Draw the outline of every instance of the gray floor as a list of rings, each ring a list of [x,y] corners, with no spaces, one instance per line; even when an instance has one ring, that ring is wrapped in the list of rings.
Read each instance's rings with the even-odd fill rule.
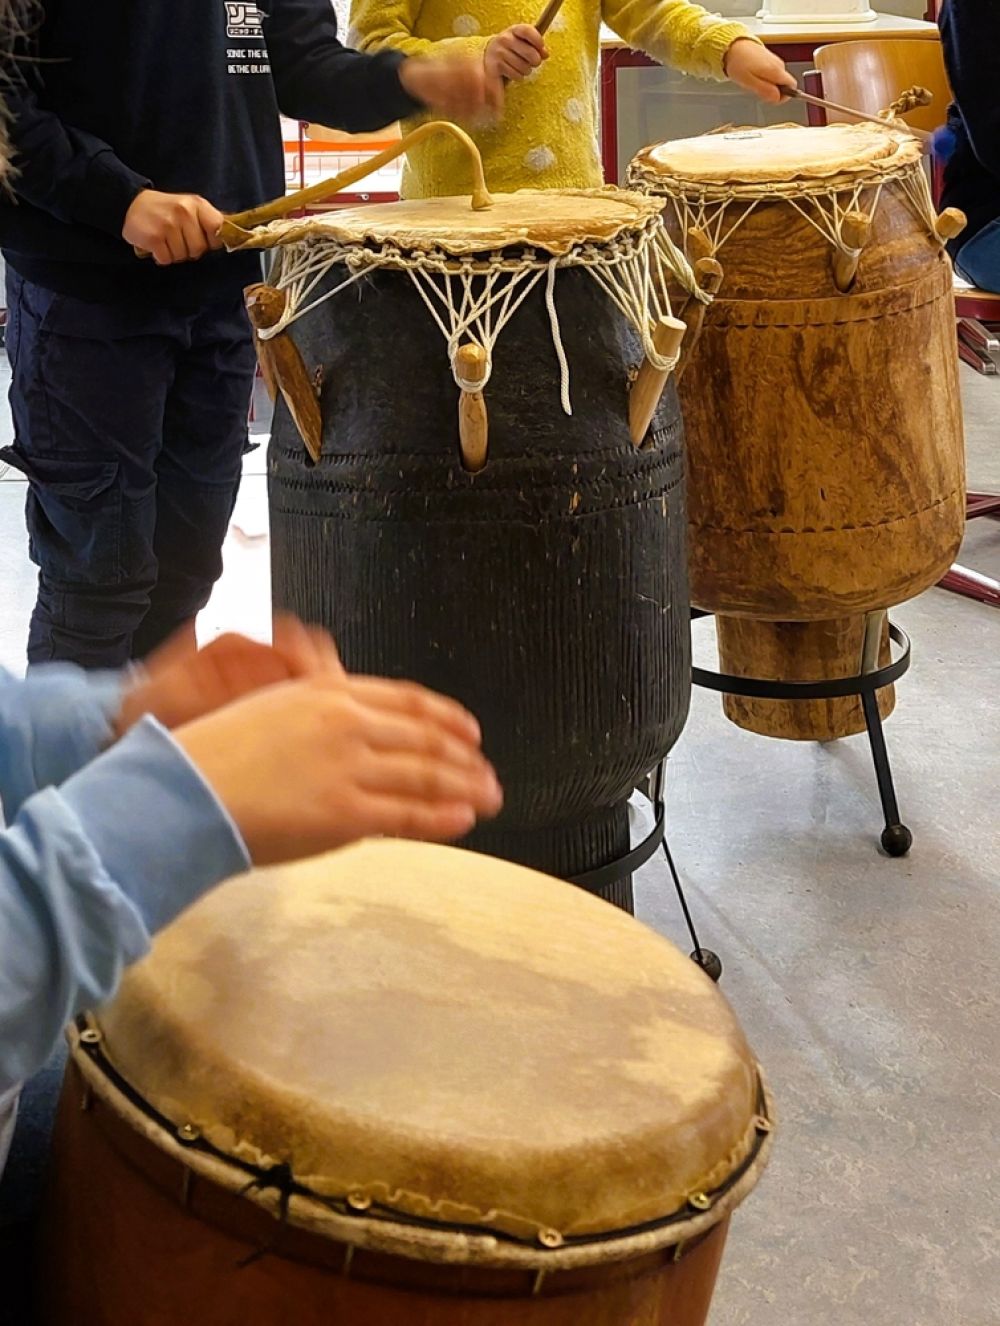
[[[914,640],[915,660],[887,730],[903,815],[916,836],[910,858],[892,862],[876,853],[879,813],[869,755],[861,737],[827,747],[775,743],[743,733],[724,721],[716,698],[696,693],[689,724],[671,765],[670,839],[705,941],[725,960],[724,985],[769,1073],[783,1122],[772,1170],[736,1221],[712,1320],[714,1326],[993,1326],[1000,1324],[1000,1228],[995,1195],[1000,1185],[1000,919],[1000,837],[996,813],[1000,758],[1000,613],[934,589],[894,614]],[[228,627],[267,630],[267,558],[264,483],[259,452],[251,461],[227,554],[227,574],[202,624],[206,635]],[[22,486],[9,475],[0,485],[0,662],[19,669],[32,587],[21,531]],[[1000,492],[1000,384],[965,371],[964,380],[972,485]],[[645,919],[684,942],[664,870],[651,865],[640,880],[640,910]],[[964,559],[1000,577],[1000,523],[982,522],[969,534]],[[711,639],[699,634],[699,650],[710,659]]]

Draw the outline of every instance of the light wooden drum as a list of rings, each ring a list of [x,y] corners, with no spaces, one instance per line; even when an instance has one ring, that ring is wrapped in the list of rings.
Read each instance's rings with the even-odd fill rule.
[[[652,147],[631,163],[631,183],[666,200],[665,220],[692,260],[717,257],[725,275],[680,383],[688,446],[692,600],[717,616],[722,672],[790,681],[817,681],[855,675],[860,671],[863,614],[898,604],[934,584],[952,563],[964,529],[964,469],[951,270],[941,240],[957,216],[935,217],[917,141],[904,134],[870,125],[835,125],[824,128],[781,127],[727,132]],[[726,713],[741,726],[775,736],[828,739],[864,728],[857,699],[794,702],[726,698]],[[884,712],[891,708],[891,694],[881,693]]]
[[[198,904],[158,940],[154,953],[128,975],[117,1002],[73,1029],[71,1065],[57,1129],[55,1177],[46,1226],[47,1326],[331,1326],[701,1326],[705,1321],[731,1213],[757,1183],[771,1142],[771,1110],[755,1059],[726,1000],[695,964],[633,918],[586,893],[521,867],[456,849],[380,841],[299,866],[245,876]]]

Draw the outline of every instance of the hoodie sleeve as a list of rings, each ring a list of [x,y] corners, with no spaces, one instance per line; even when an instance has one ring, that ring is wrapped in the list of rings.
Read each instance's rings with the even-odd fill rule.
[[[13,51],[0,60],[0,68],[14,168],[13,189],[18,197],[67,224],[83,224],[120,238],[126,214],[137,194],[150,187],[150,181],[120,161],[111,147],[100,138],[67,124],[44,106],[43,63],[37,59],[37,42],[27,35],[16,40]]]
[[[363,54],[345,47],[339,39],[336,16],[330,0],[257,0],[265,16],[264,29],[279,106],[285,116],[351,132],[373,131],[419,112],[423,107],[403,91],[398,69],[404,58],[400,53],[388,51],[375,55]]]
[[[49,1058],[66,1023],[79,1012],[112,998],[125,968],[145,954],[152,936],[215,884],[248,868],[246,849],[231,819],[187,756],[153,720],[145,719],[114,747],[58,788],[50,787],[29,798],[8,830],[0,833],[0,1097],[37,1071]]]
[[[15,679],[0,669],[0,806],[9,821],[15,817],[26,799],[45,787],[60,784],[96,757],[112,737],[111,725],[120,705],[126,674],[85,672],[69,665],[51,664],[31,671],[26,679]]]

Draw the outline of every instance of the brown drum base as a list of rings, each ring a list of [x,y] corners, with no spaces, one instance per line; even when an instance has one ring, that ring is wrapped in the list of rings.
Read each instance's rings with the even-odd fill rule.
[[[539,1286],[533,1272],[436,1266],[358,1250],[345,1274],[345,1247],[280,1225],[245,1199],[234,1197],[198,1178],[187,1186],[187,1206],[180,1204],[186,1171],[135,1134],[95,1096],[86,1112],[81,1109],[82,1083],[71,1066],[60,1108],[40,1271],[42,1326],[343,1326],[704,1326],[727,1234],[725,1221],[675,1263],[669,1248],[629,1263],[547,1275]],[[253,1258],[267,1239],[282,1250]]]
[[[785,681],[817,681],[858,675],[865,617],[858,615],[817,622],[774,622],[718,616],[717,623],[720,670],[727,674]],[[724,714],[739,727],[762,735],[793,740],[827,742],[866,731],[861,699],[852,696],[825,700],[788,701],[724,696]],[[885,719],[894,708],[894,688],[890,686],[877,692],[880,715]],[[891,662],[887,623],[880,648],[880,667]]]

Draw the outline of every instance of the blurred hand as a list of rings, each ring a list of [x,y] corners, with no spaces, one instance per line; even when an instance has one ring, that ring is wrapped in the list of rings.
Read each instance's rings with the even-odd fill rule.
[[[126,215],[121,236],[139,253],[149,254],[162,266],[200,259],[208,252],[223,247],[218,233],[223,223],[223,215],[205,199],[197,195],[165,193],[146,189],[136,197]]]
[[[778,105],[783,98],[783,89],[797,87],[796,80],[779,57],[773,54],[755,40],[747,38],[739,38],[729,47],[724,60],[724,72],[730,80],[767,102]]]
[[[492,38],[486,49],[485,64],[487,75],[493,78],[515,80],[523,79],[540,67],[549,54],[542,37],[533,26],[520,24],[511,27]]]
[[[255,864],[269,864],[314,855],[371,835],[445,841],[465,835],[480,817],[493,817],[501,807],[502,795],[494,772],[481,754],[479,725],[461,706],[413,684],[327,673],[265,690],[182,728],[175,736],[233,816]]]
[[[199,651],[192,632],[184,629],[147,659],[135,684],[125,693],[114,729],[118,738],[145,715],[150,714],[170,729],[189,723],[255,691],[284,681],[326,673],[343,679],[345,674],[332,639],[324,630],[304,626],[295,618],[281,615],[275,619],[272,645],[263,644],[235,634],[226,634]]]
[[[407,94],[441,118],[468,123],[473,123],[498,118],[503,108],[503,87],[499,78],[486,72],[485,61],[470,59],[411,59],[404,60],[399,69],[400,82]]]

